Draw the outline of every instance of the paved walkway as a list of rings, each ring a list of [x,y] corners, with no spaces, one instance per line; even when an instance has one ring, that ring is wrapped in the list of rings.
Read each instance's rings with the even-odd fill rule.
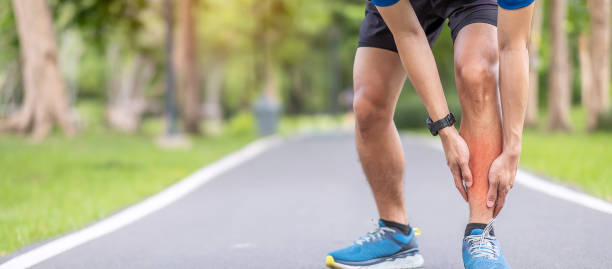
[[[372,228],[371,220],[377,216],[372,198],[359,164],[351,134],[323,135],[290,139],[214,179],[178,201],[135,222],[116,231],[62,253],[38,264],[35,268],[308,268],[323,268],[325,255],[329,251],[345,246]],[[516,185],[512,191],[505,209],[497,221],[496,230],[506,256],[513,268],[612,268],[612,215],[593,210]],[[462,268],[460,249],[462,235],[467,218],[467,207],[455,189],[445,165],[443,153],[413,138],[404,138],[406,157],[406,195],[411,225],[420,227],[423,233],[419,239],[427,268]]]

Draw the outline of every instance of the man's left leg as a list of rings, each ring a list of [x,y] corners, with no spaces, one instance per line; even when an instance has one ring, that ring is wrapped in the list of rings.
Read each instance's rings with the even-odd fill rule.
[[[456,83],[462,110],[462,119],[460,129],[460,133],[468,145],[470,152],[470,167],[473,177],[473,185],[467,189],[470,212],[469,223],[466,228],[463,253],[464,263],[467,269],[478,268],[489,268],[494,265],[507,266],[500,249],[499,242],[495,239],[490,222],[493,217],[493,209],[486,206],[486,197],[488,189],[488,173],[492,162],[502,151],[502,132],[497,90],[498,54],[497,31],[496,27],[490,24],[482,23],[473,23],[462,28],[455,39],[455,67]]]
[[[488,174],[491,163],[501,153],[502,145],[502,133],[497,90],[498,51],[497,40],[497,31],[495,26],[483,23],[476,23],[465,26],[459,33],[455,41],[455,75],[458,94],[462,109],[462,115],[460,133],[468,145],[470,152],[470,167],[474,180],[473,184],[468,190],[470,212],[469,223],[487,223],[492,219],[493,209],[486,206],[486,197],[488,189]]]

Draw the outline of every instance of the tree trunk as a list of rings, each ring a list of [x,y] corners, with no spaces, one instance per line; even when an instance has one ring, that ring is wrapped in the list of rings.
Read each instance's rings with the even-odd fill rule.
[[[189,133],[195,134],[199,133],[200,125],[199,127],[201,106],[199,83],[197,71],[197,62],[196,31],[194,17],[194,0],[180,0],[178,3],[178,24],[177,53],[177,58],[175,63],[178,76],[179,94],[185,131]]]
[[[24,89],[24,101],[19,111],[5,123],[1,124],[0,129],[11,129],[21,132],[27,132],[31,128],[34,139],[38,140],[43,138],[51,131],[54,124],[59,124],[66,135],[71,136],[76,132],[71,119],[71,109],[68,95],[65,89],[65,84],[60,72],[58,60],[58,50],[50,13],[46,0],[13,0],[13,5],[17,22],[18,32],[20,43]]]
[[[300,65],[291,65],[289,69],[291,73],[291,83],[292,81],[291,89],[289,93],[289,104],[287,108],[287,113],[296,115],[300,113],[304,113],[305,99],[303,72]]]
[[[280,104],[280,98],[278,92],[278,84],[279,84],[277,71],[276,68],[276,63],[274,58],[269,51],[267,54],[266,60],[264,64],[264,78],[263,93],[266,99],[271,102],[275,104]]]
[[[586,124],[588,129],[592,130],[596,127],[597,123],[599,108],[599,103],[596,92],[594,91],[593,82],[593,78],[592,63],[589,48],[589,36],[586,29],[580,35],[578,41],[578,52],[580,68],[581,84],[581,98],[582,104],[586,111]]]
[[[19,72],[19,66],[16,60],[6,65],[5,69],[1,75],[0,73],[0,120],[11,115],[17,110],[18,106],[17,101],[18,97],[17,89],[18,91],[20,73]]]
[[[571,130],[569,119],[570,99],[569,63],[568,54],[568,45],[567,34],[565,30],[566,4],[566,0],[556,0],[551,2],[551,26],[552,48],[549,81],[549,95],[548,102],[549,128],[552,130]]]
[[[144,89],[152,79],[154,70],[153,63],[140,54],[126,61],[122,60],[119,54],[118,47],[111,45],[107,53],[108,58],[107,63],[109,69],[108,74],[112,74],[107,80],[108,105],[106,113],[106,119],[109,125],[114,129],[124,132],[131,133],[137,131],[140,127],[143,113],[145,112],[147,103],[144,94]]]
[[[610,101],[609,85],[610,81],[610,0],[588,0],[588,6],[591,17],[590,23],[591,29],[591,38],[590,42],[591,50],[591,60],[593,75],[593,88],[596,97],[598,113],[605,113],[609,109]]]
[[[161,137],[181,137],[177,125],[177,114],[175,94],[175,70],[174,57],[175,53],[174,42],[174,9],[172,0],[164,0],[164,13],[166,33],[165,36],[165,55],[164,59],[165,75],[165,110],[167,122],[167,126],[165,134],[166,135]]]
[[[221,92],[223,81],[224,64],[222,60],[215,60],[210,71],[207,72],[206,77],[206,84],[205,99],[203,107],[203,115],[208,123],[205,128],[207,133],[217,133],[220,131],[223,118],[223,113],[221,103]]]
[[[532,23],[532,28],[529,46],[529,91],[525,122],[525,126],[535,126],[538,121],[538,105],[539,79],[538,75],[539,59],[539,50],[542,25],[542,2],[536,2]]]

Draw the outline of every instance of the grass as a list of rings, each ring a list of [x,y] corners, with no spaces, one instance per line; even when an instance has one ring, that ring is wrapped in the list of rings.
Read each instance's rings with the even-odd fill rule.
[[[583,190],[608,200],[612,201],[612,133],[600,133],[588,134],[584,133],[564,134],[558,134],[529,131],[524,134],[523,149],[521,160],[521,166],[529,170],[544,174],[562,182],[568,183]]]
[[[612,201],[612,133],[606,132],[589,133],[585,131],[584,120],[584,110],[575,107],[571,112],[571,120],[574,131],[567,133],[555,133],[547,131],[543,125],[525,132],[523,142],[523,150],[521,158],[521,166],[529,170],[549,176],[554,179],[568,184],[605,199]],[[545,123],[547,118],[542,118],[540,122]]]
[[[161,132],[162,125],[160,121],[147,121],[141,133],[136,135],[127,135],[106,130],[100,122],[101,108],[95,105],[87,104],[79,107],[82,115],[86,115],[88,125],[87,132],[73,138],[65,138],[60,135],[53,135],[40,144],[29,143],[27,139],[15,136],[0,136],[0,256],[5,255],[25,245],[83,227],[95,220],[109,215],[126,206],[153,194],[182,178],[199,168],[245,145],[256,137],[249,132],[227,133],[221,136],[193,138],[191,149],[171,150],[159,148],[154,142],[156,135]]]

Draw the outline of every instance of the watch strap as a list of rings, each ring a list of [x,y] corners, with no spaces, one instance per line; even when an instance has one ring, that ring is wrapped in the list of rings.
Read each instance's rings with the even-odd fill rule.
[[[454,115],[450,112],[448,115],[441,119],[437,121],[433,122],[433,121],[429,116],[427,120],[427,125],[430,131],[434,136],[438,135],[439,130],[453,125],[456,121]]]

